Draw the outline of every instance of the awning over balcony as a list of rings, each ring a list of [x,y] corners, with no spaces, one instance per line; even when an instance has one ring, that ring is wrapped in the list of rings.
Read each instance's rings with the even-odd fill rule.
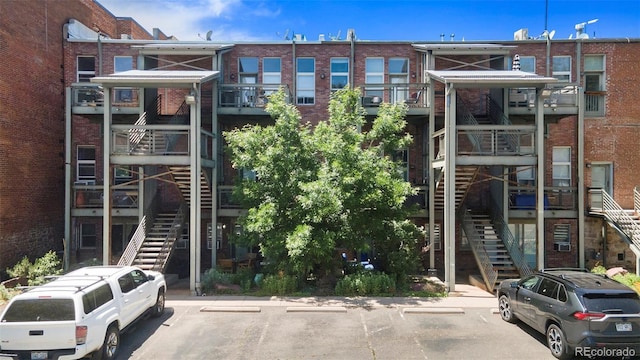
[[[451,84],[458,88],[542,88],[549,84],[557,83],[557,78],[541,76],[536,74],[521,71],[503,70],[478,70],[466,71],[462,70],[458,71],[447,70],[443,71],[429,70],[427,72],[430,80],[434,80],[446,84]]]
[[[419,44],[414,44],[412,45],[417,51],[430,53],[437,56],[448,55],[508,55],[512,49],[517,48],[513,46],[494,44],[469,43],[441,43]]]
[[[95,77],[91,79],[91,83],[99,83],[106,87],[126,87],[155,88],[164,87],[187,88],[191,87],[191,84],[202,84],[218,78],[220,73],[217,71],[192,71],[142,70],[131,70],[103,76]]]

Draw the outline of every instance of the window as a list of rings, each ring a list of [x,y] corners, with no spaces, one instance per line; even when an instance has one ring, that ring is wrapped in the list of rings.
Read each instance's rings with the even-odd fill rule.
[[[238,70],[239,74],[238,79],[239,83],[244,84],[256,84],[258,77],[258,57],[240,57],[238,60]],[[243,86],[241,92],[241,104],[244,106],[254,106],[257,99],[256,96],[256,90],[255,86]]]
[[[315,58],[297,58],[296,93],[296,103],[302,105],[313,105],[315,102]]]
[[[91,78],[95,77],[95,56],[77,56],[77,82],[90,82]]]
[[[552,76],[560,82],[572,82],[571,75],[571,56],[553,56],[552,72]]]
[[[129,274],[131,274],[135,287],[139,287],[141,285],[145,283],[149,280],[147,276],[142,271],[138,270],[134,270]]]
[[[124,275],[118,279],[118,281],[122,294],[127,293],[135,289],[135,287],[133,279],[130,273],[125,275]]]
[[[279,85],[277,86],[269,87],[265,86],[265,95],[269,95],[274,92],[278,90],[278,87],[282,83],[281,76],[281,58],[264,58],[263,61],[263,81],[262,81],[265,85],[270,84],[274,84]]]
[[[114,56],[114,73],[122,72],[134,69],[133,68],[133,58],[130,56]],[[131,88],[114,88],[114,102],[133,102],[133,92]]]
[[[189,234],[190,228],[188,223],[187,223],[183,225],[181,234],[178,238],[176,242],[176,249],[187,249],[189,244]]]
[[[557,300],[561,302],[566,302],[568,299],[566,290],[564,286],[565,285],[560,285],[558,289],[558,293]]]
[[[331,71],[331,90],[334,91],[345,88],[349,82],[349,58],[333,58],[330,65]]]
[[[90,313],[104,304],[113,299],[113,294],[110,285],[104,284],[98,288],[82,296],[83,306],[85,315]]]
[[[606,91],[605,86],[605,57],[602,55],[585,55],[584,60],[584,76],[585,98],[585,113],[590,116],[604,116],[604,91]]]
[[[114,184],[117,184],[116,185],[125,183],[131,181],[133,177],[132,174],[133,174],[130,166],[122,165],[120,165],[114,169]]]
[[[566,243],[570,242],[570,225],[568,224],[557,224],[555,225],[554,226],[554,235],[553,235],[555,244],[556,243]]]
[[[408,149],[404,149],[402,150],[398,150],[393,154],[392,159],[399,166],[398,169],[400,175],[405,181],[409,181],[409,172]]]
[[[384,84],[384,58],[367,58],[365,61],[365,84]],[[371,87],[367,86],[365,90],[365,96],[377,96],[382,97],[385,90],[381,87]]]
[[[97,243],[96,229],[96,225],[92,223],[83,223],[80,227],[80,248],[95,248]]]
[[[552,160],[553,162],[552,168],[553,184],[554,187],[567,187],[571,186],[571,147],[554,147],[553,150]]]
[[[520,166],[516,168],[516,172],[517,182],[518,186],[531,186],[535,185],[535,168],[532,166]]]
[[[50,298],[28,299],[18,300],[11,304],[1,321],[4,322],[31,322],[58,321],[71,321],[75,320],[74,302],[72,298],[62,299],[56,299]]]
[[[544,296],[556,299],[557,290],[559,285],[559,283],[549,279],[543,279],[538,289],[537,293]]]
[[[520,286],[525,289],[533,291],[535,291],[535,288],[538,283],[540,279],[538,276],[532,276],[530,277],[525,279],[521,281]]]
[[[76,181],[91,181],[95,182],[96,178],[96,160],[95,147],[91,146],[78,146],[77,151],[77,160]]]
[[[408,59],[404,58],[390,58],[388,64],[389,80],[391,84],[408,84],[409,75],[408,73],[409,63]],[[407,85],[395,85],[391,94],[392,97],[391,101],[396,102],[403,101],[409,98],[409,90]]]
[[[520,70],[524,72],[535,73],[536,73],[536,58],[533,56],[520,56]]]

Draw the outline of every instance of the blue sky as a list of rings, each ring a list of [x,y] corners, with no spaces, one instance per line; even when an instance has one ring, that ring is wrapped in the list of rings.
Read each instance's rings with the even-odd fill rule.
[[[567,39],[571,35],[575,36],[574,25],[594,19],[599,21],[586,26],[586,33],[592,38],[640,38],[640,0],[392,0],[97,0],[116,16],[132,17],[150,32],[155,26],[168,35],[174,35],[181,40],[203,40],[208,30],[212,32],[211,39],[216,42],[235,41],[271,41],[282,40],[294,33],[305,35],[308,40],[317,40],[320,34],[345,39],[348,29],[354,29],[358,40],[390,40],[439,41],[441,34],[445,34],[445,41],[450,41],[452,33],[456,41],[512,40],[514,31],[526,27],[530,37],[538,37],[545,29],[545,12],[549,31],[555,30],[554,39]]]

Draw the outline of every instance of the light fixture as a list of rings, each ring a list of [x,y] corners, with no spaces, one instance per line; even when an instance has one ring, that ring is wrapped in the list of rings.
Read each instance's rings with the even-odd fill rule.
[[[185,101],[188,105],[192,105],[196,103],[196,98],[195,94],[191,93],[185,96]]]
[[[540,93],[540,97],[544,99],[546,99],[550,97],[552,95],[553,91],[552,89],[547,88],[543,88]]]
[[[235,80],[236,77],[235,73],[231,73],[230,75],[230,79],[233,80]]]
[[[321,80],[322,79],[325,79],[326,76],[324,71],[322,71],[320,75]]]

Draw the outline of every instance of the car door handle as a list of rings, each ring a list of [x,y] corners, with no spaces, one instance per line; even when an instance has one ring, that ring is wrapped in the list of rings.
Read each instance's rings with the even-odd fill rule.
[[[553,308],[553,305],[551,304],[546,304],[546,307],[551,308]]]
[[[524,297],[524,300],[528,302],[532,300],[531,299],[530,297]]]

